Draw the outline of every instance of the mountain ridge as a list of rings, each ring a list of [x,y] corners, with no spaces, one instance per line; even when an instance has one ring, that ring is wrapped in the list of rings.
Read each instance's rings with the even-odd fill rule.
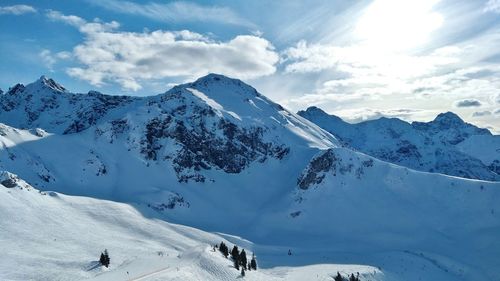
[[[500,156],[500,136],[492,135],[490,131],[465,122],[457,115],[451,112],[441,113],[433,120],[429,122],[414,122],[410,123],[396,118],[382,118],[354,124],[348,123],[336,116],[328,114],[317,107],[311,107],[306,110],[297,112],[301,116],[315,123],[327,131],[338,137],[343,144],[365,153],[386,161],[421,171],[436,172],[468,178],[499,181],[498,167]],[[482,156],[468,144],[473,138],[484,138],[490,145],[483,148],[495,156],[486,157]]]
[[[94,93],[76,97],[46,88],[38,92],[44,99],[34,99],[36,92],[19,92],[30,100],[14,99],[17,103],[9,112],[0,107],[0,121],[8,124],[0,126],[0,170],[8,170],[39,189],[120,202],[136,206],[144,215],[209,231],[241,236],[262,244],[289,249],[299,249],[297,255],[308,254],[315,262],[321,259],[312,251],[350,252],[352,263],[373,264],[386,268],[387,280],[418,280],[423,276],[413,272],[403,273],[398,263],[382,264],[378,253],[408,256],[407,251],[432,260],[439,265],[440,280],[469,281],[479,276],[498,277],[499,248],[495,243],[500,226],[497,205],[500,195],[500,183],[418,171],[383,161],[342,144],[342,140],[302,117],[287,110],[255,92],[254,88],[217,76],[208,76],[196,83],[187,83],[159,95],[143,98],[113,98]],[[402,133],[399,122],[387,118],[386,123],[396,124],[388,133],[396,135]],[[405,144],[400,147],[406,155],[413,155],[412,145]],[[15,128],[14,124],[27,124],[26,129]],[[12,99],[1,96],[2,106]],[[40,110],[26,110],[26,105],[33,105]],[[487,243],[489,249],[476,250]]]

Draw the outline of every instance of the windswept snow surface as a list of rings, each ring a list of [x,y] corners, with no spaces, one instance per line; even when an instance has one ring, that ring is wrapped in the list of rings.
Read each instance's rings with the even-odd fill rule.
[[[0,172],[0,180],[15,179],[16,186],[10,188],[0,185],[0,239],[2,254],[0,261],[0,280],[104,280],[108,281],[137,280],[236,280],[240,274],[233,266],[231,260],[224,257],[218,250],[214,252],[211,246],[222,241],[232,247],[232,244],[218,235],[146,217],[130,205],[84,197],[68,196],[53,192],[43,192],[36,190],[14,175],[7,172]],[[384,275],[375,267],[356,265],[335,265],[321,264],[312,266],[294,267],[262,268],[270,260],[258,257],[258,271],[247,271],[245,280],[320,280],[326,280],[338,271],[344,274],[360,272],[364,276],[377,280]],[[99,265],[98,260],[100,254],[106,248],[110,254],[111,264],[108,269]],[[250,243],[246,249],[250,260],[254,244]],[[266,252],[273,253],[272,248]]]

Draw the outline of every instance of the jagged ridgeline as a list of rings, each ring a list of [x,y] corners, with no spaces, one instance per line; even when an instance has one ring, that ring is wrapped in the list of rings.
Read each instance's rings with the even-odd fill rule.
[[[347,146],[373,156],[379,159],[417,170],[438,173],[467,178],[494,181],[500,181],[500,136],[491,134],[489,130],[464,122],[459,116],[450,112],[439,114],[433,121],[408,123],[396,118],[384,118],[353,124],[348,123],[336,116],[329,115],[318,107],[309,107],[306,111],[298,111],[299,115],[313,122],[322,128],[338,137],[341,142]]]

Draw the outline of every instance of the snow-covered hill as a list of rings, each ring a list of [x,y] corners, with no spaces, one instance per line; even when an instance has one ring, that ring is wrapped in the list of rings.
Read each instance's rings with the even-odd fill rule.
[[[218,250],[214,252],[212,246],[223,241],[230,246],[234,245],[219,235],[146,217],[136,209],[142,207],[89,198],[68,196],[53,192],[42,192],[32,187],[17,176],[5,171],[0,171],[0,242],[2,253],[0,260],[0,280],[102,280],[111,281],[136,280],[235,280],[241,273],[233,267],[230,259],[224,257]],[[258,271],[246,271],[246,280],[303,280],[304,276],[310,276],[309,280],[325,280],[339,271],[345,276],[350,273],[360,272],[362,278],[381,279],[383,274],[375,267],[356,265],[343,265],[321,264],[314,266],[305,266],[266,268],[266,263],[272,263],[272,258],[262,259],[258,256]],[[111,259],[110,267],[106,268],[98,264],[99,255],[105,248],[109,251]],[[232,240],[240,245],[256,247],[251,243],[233,236]],[[264,252],[273,253],[273,249],[264,249]],[[247,248],[247,253],[250,259],[252,252]]]
[[[440,240],[436,240],[436,235],[428,231],[429,225],[421,222],[432,221],[438,226],[442,223],[440,217],[429,219],[422,217],[416,221],[400,222],[405,216],[399,216],[399,220],[387,220],[381,209],[377,215],[384,219],[364,218],[350,212],[342,213],[347,206],[341,203],[350,192],[354,197],[363,192],[344,189],[335,191],[328,187],[333,179],[332,169],[325,172],[324,182],[313,186],[299,195],[304,198],[296,203],[301,206],[314,199],[321,209],[332,215],[335,222],[326,228],[337,228],[336,235],[310,243],[319,237],[307,236],[285,239],[289,243],[294,240],[291,257],[286,254],[288,247],[274,243],[256,244],[234,236],[210,233],[156,219],[157,213],[140,204],[131,205],[84,197],[69,196],[53,192],[38,191],[15,175],[4,171],[0,172],[0,241],[3,251],[0,261],[0,279],[5,280],[228,280],[238,279],[240,273],[232,267],[232,262],[217,251],[213,253],[211,245],[223,241],[229,245],[236,244],[258,254],[259,270],[247,272],[245,280],[330,280],[339,272],[343,275],[360,272],[360,280],[422,280],[426,278],[433,280],[496,280],[496,275],[495,257],[487,257],[487,252],[494,253],[499,249],[493,227],[488,234],[468,233],[468,229],[485,224],[490,218],[471,227],[457,226],[453,230],[442,226]],[[98,254],[107,248],[111,257],[110,269],[97,265]],[[466,256],[460,256],[458,249],[454,259],[440,251],[455,245],[469,251]],[[320,216],[309,211],[304,214],[315,229],[326,220]],[[402,233],[392,232],[391,236],[379,232],[390,224]],[[404,240],[412,240],[415,248],[398,248]],[[475,204],[482,193],[476,194],[473,190],[473,199],[465,203],[466,207]],[[457,232],[465,235],[461,241],[451,239]],[[339,152],[328,151],[318,157],[332,156]],[[491,186],[487,185],[483,193],[491,195]],[[386,241],[375,246],[369,242],[374,240]],[[438,190],[430,199],[434,201],[441,194]],[[341,180],[348,180],[350,174],[345,171]],[[364,225],[372,225],[369,232],[363,231]],[[360,204],[361,213],[370,208]],[[315,169],[313,164],[307,170],[305,175]],[[429,203],[422,208],[432,207],[433,203]],[[373,166],[376,171],[379,164],[375,162]],[[306,237],[310,242],[300,243]],[[361,186],[365,193],[369,187]],[[483,271],[477,264],[488,269]],[[441,246],[442,239],[448,241]],[[330,190],[318,192],[321,188]],[[403,193],[394,190],[392,194]],[[391,192],[385,192],[384,197]]]
[[[26,101],[36,100],[30,91],[16,91],[17,106],[11,106],[8,112],[0,112],[1,131],[0,166],[19,175],[29,183],[41,189],[122,202],[137,206],[140,214],[209,231],[222,232],[250,239],[257,245],[254,249],[269,267],[344,263],[373,265],[383,270],[383,280],[419,280],[426,278],[437,280],[499,280],[500,246],[497,241],[500,230],[497,206],[500,198],[500,183],[466,179],[412,170],[382,161],[343,147],[335,137],[311,122],[282,108],[239,80],[211,74],[194,82],[178,86],[158,96],[128,99],[97,114],[83,110],[94,117],[92,122],[78,119],[77,108],[40,106],[39,118],[22,119]],[[44,92],[56,95],[61,104],[69,104],[65,100],[80,100],[91,106],[87,96],[36,86]],[[86,124],[77,130],[67,130],[75,123]],[[466,173],[492,173],[473,168]],[[0,99],[4,103],[12,94],[12,89]],[[289,249],[295,254],[291,257],[283,254]],[[50,79],[41,79],[34,84],[43,84]],[[103,100],[112,100],[116,97],[103,96]]]
[[[496,181],[500,180],[500,136],[492,135],[489,131],[464,122],[457,115],[450,112],[440,114],[432,121],[427,123],[419,122],[408,123],[396,118],[383,118],[354,124],[350,124],[335,116],[329,115],[317,107],[311,107],[306,110],[298,112],[299,115],[315,123],[324,129],[338,137],[344,144],[355,149],[386,161],[421,171],[436,172],[461,177]]]

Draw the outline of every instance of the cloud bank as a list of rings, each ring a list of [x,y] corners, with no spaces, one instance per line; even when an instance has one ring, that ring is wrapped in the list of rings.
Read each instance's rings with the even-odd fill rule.
[[[215,41],[203,35],[185,30],[181,31],[125,32],[119,31],[119,22],[102,22],[98,20],[89,22],[77,16],[62,14],[56,11],[49,11],[46,16],[51,20],[64,22],[77,28],[84,36],[84,41],[73,48],[72,57],[81,65],[74,67],[70,67],[66,72],[71,76],[87,81],[93,85],[100,86],[109,82],[118,83],[122,88],[135,91],[141,89],[141,81],[154,80],[172,77],[181,77],[194,78],[213,72],[244,79],[249,79],[271,74],[275,72],[279,57],[271,43],[265,39],[257,36],[247,35],[240,35],[228,41]]]

